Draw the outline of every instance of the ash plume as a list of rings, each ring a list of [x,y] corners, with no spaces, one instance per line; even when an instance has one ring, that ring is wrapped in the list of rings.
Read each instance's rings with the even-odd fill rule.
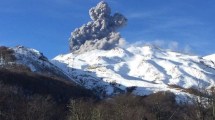
[[[79,28],[76,28],[72,33],[70,39],[70,51],[74,53],[82,53],[91,50],[97,49],[108,50],[113,48],[122,44],[124,40],[121,37],[121,36],[117,30],[122,27],[126,25],[127,21],[127,18],[122,15],[123,14],[117,13],[111,15],[111,10],[107,3],[103,1],[99,3],[98,2],[97,6],[90,9],[89,12],[90,18],[93,20],[85,24]]]

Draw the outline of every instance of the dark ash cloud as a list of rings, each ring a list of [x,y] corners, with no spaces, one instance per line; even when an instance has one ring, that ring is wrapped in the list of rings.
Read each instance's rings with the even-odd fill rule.
[[[99,3],[98,2],[97,6],[90,9],[89,12],[90,18],[93,20],[85,24],[79,28],[77,28],[73,31],[71,36],[70,39],[70,51],[74,53],[82,53],[91,50],[97,49],[108,50],[113,48],[122,44],[124,40],[122,39],[120,33],[116,31],[127,24],[127,18],[122,15],[123,14],[117,13],[111,15],[111,10],[107,3],[103,1]]]

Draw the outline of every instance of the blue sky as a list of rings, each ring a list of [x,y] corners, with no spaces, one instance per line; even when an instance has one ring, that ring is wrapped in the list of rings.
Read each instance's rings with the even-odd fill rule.
[[[112,8],[112,12],[119,12],[125,15],[128,19],[128,25],[119,31],[128,43],[152,43],[161,46],[161,47],[194,54],[203,55],[211,54],[215,53],[215,8],[215,0],[139,0],[106,0]],[[69,52],[69,48],[68,39],[71,33],[75,28],[79,27],[90,20],[88,13],[89,8],[96,5],[101,0],[0,0],[0,45],[10,46],[23,45],[32,48],[34,48],[44,53],[48,58],[52,58],[56,55]]]

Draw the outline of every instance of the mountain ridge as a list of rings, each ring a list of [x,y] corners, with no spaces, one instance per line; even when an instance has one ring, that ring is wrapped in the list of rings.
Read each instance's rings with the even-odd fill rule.
[[[171,86],[177,86],[186,89],[193,88],[197,89],[201,86],[208,89],[214,85],[215,75],[215,67],[213,63],[201,57],[192,55],[185,54],[174,52],[167,50],[158,49],[157,47],[147,45],[142,47],[132,46],[127,48],[123,48],[117,47],[113,49],[109,50],[94,50],[80,54],[75,54],[71,53],[63,55],[59,55],[52,60],[52,63],[59,67],[65,72],[71,76],[78,83],[84,86],[89,89],[101,88],[99,91],[104,94],[104,93],[108,96],[120,92],[126,92],[129,87],[134,87],[133,93],[137,95],[147,95],[155,92],[162,91],[170,91],[181,96],[189,96],[185,91],[179,90],[171,88]]]
[[[49,60],[40,52],[34,49],[19,46],[7,49],[13,51],[14,59],[15,63],[26,67],[30,71],[35,73],[50,76],[64,78],[64,79],[94,91],[101,97],[106,97],[122,93],[131,92],[137,95],[147,95],[161,91],[170,91],[176,94],[180,97],[189,96],[185,89],[193,88],[197,89],[201,86],[208,89],[214,86],[215,82],[215,66],[213,62],[203,57],[195,56],[158,48],[158,47],[150,45],[145,45],[143,46],[131,46],[127,48],[116,47],[110,50],[93,50],[79,54],[75,54],[71,53],[57,56],[51,60]]]
[[[43,55],[44,54],[34,49],[25,47],[24,46],[8,47],[2,47],[4,46],[0,47],[1,56],[1,63],[0,65],[4,68],[9,68],[14,66],[18,66],[29,71],[39,74],[41,74],[52,77],[59,77],[65,79],[70,79],[63,71],[56,66],[51,63],[48,59],[48,58]]]

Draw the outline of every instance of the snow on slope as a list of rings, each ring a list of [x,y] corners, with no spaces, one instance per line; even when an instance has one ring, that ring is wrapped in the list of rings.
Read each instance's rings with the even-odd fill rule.
[[[16,46],[18,47],[10,48],[10,49],[14,51],[14,54],[16,59],[15,63],[18,64],[22,65],[28,68],[33,72],[50,76],[60,77],[62,78],[69,79],[69,77],[60,69],[49,61],[43,54],[38,51],[34,49],[28,48],[21,46]]]
[[[203,57],[205,60],[208,60],[213,62],[213,65],[215,65],[215,54],[211,54],[213,55],[210,55]]]
[[[126,92],[127,88],[131,87],[135,87],[132,93],[139,95],[145,95],[156,92],[161,91],[171,91],[180,96],[188,95],[188,94],[178,89],[171,88],[170,85],[176,85],[185,88],[196,87],[203,86],[207,88],[214,86],[215,78],[215,67],[211,65],[211,62],[203,59],[197,56],[192,56],[175,52],[168,51],[164,50],[151,46],[146,46],[140,47],[132,46],[126,49],[117,47],[117,48],[108,51],[102,50],[95,50],[87,52],[80,54],[71,54],[60,55],[56,57],[52,60],[52,63],[59,67],[78,83],[88,88],[97,90],[100,94],[109,95],[115,94],[121,92]]]

